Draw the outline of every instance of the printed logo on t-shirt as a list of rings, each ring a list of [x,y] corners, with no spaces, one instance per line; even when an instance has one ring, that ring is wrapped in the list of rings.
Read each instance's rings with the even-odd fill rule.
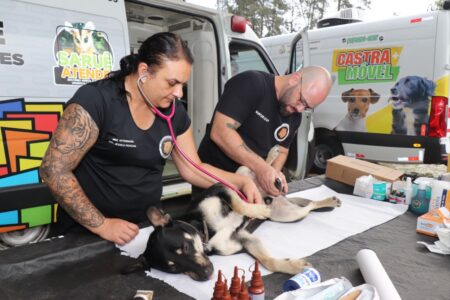
[[[169,157],[172,151],[173,147],[173,141],[170,135],[167,135],[162,138],[159,144],[159,150],[162,157],[166,159],[167,158]]]
[[[285,123],[283,123],[275,130],[274,135],[275,139],[279,142],[281,142],[285,140],[289,134],[289,124]]]
[[[108,141],[109,143],[114,145],[115,146],[119,147],[136,148],[136,145],[134,140],[123,139],[115,138],[110,138]]]
[[[257,115],[263,120],[266,122],[270,122],[270,120],[260,112],[257,110],[255,111],[256,115]]]

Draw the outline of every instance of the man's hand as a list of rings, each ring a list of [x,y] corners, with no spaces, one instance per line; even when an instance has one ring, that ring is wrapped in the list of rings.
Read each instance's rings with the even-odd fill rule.
[[[258,168],[259,169],[254,170],[259,186],[268,194],[272,196],[279,196],[283,192],[287,192],[287,185],[285,177],[282,173],[277,171],[272,167],[265,163]],[[276,186],[275,182],[278,177],[280,179],[283,187],[281,192]]]
[[[278,174],[278,178],[280,179],[282,187],[281,193],[284,194],[284,195],[288,193],[288,186],[285,176],[282,172],[279,172]]]
[[[255,183],[249,178],[244,177],[244,183],[241,188],[247,198],[247,199],[249,203],[262,204],[263,202],[261,195]]]
[[[102,238],[109,241],[113,242],[121,246],[131,241],[137,235],[139,231],[139,227],[135,224],[121,219],[115,218],[105,218],[103,224],[98,227],[93,228],[91,227],[88,228],[94,233],[98,235]]]

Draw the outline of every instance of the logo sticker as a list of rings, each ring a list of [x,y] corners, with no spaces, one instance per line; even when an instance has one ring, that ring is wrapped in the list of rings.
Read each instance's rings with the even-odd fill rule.
[[[107,34],[104,32],[96,30],[94,23],[90,21],[83,23],[72,23],[66,21],[64,25],[58,26],[54,44],[54,52],[56,64],[54,68],[54,79],[56,84],[69,85],[80,85],[104,78],[111,70],[114,64],[113,57],[113,52]]]
[[[281,142],[285,140],[289,134],[289,124],[285,123],[283,123],[275,130],[274,135],[275,139],[279,142]]]
[[[164,136],[161,140],[159,144],[159,150],[162,157],[166,159],[169,157],[172,151],[174,144],[170,135],[166,136]]]
[[[403,47],[381,47],[379,48],[338,49],[333,51],[332,62],[332,72],[336,73],[339,85],[352,84],[359,83],[357,84],[388,82],[394,82],[398,77],[400,67],[398,63],[402,53]]]

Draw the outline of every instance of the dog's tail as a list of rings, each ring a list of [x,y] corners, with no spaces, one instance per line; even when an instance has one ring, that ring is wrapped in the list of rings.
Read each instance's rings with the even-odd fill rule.
[[[149,269],[149,267],[147,261],[143,255],[140,255],[136,260],[136,261],[128,265],[123,267],[120,271],[121,275],[125,275],[139,271],[141,271]]]

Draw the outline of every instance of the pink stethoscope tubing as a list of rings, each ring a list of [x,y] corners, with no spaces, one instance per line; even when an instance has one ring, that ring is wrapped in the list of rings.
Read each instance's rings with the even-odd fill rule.
[[[174,115],[176,103],[175,105],[176,98],[173,102],[171,106],[171,111],[169,115],[165,115],[159,111],[147,97],[144,93],[140,85],[142,78],[148,75],[143,75],[138,78],[137,83],[138,89],[141,94],[146,102],[150,107],[153,112],[159,117],[165,120],[167,123],[169,130],[171,136],[175,146],[179,152],[183,157],[185,159],[193,166],[205,174],[226,186],[236,192],[244,201],[248,202],[248,200],[242,192],[238,189],[224,180],[206,170],[193,161],[179,146],[176,140],[173,129],[172,123],[172,119]]]

